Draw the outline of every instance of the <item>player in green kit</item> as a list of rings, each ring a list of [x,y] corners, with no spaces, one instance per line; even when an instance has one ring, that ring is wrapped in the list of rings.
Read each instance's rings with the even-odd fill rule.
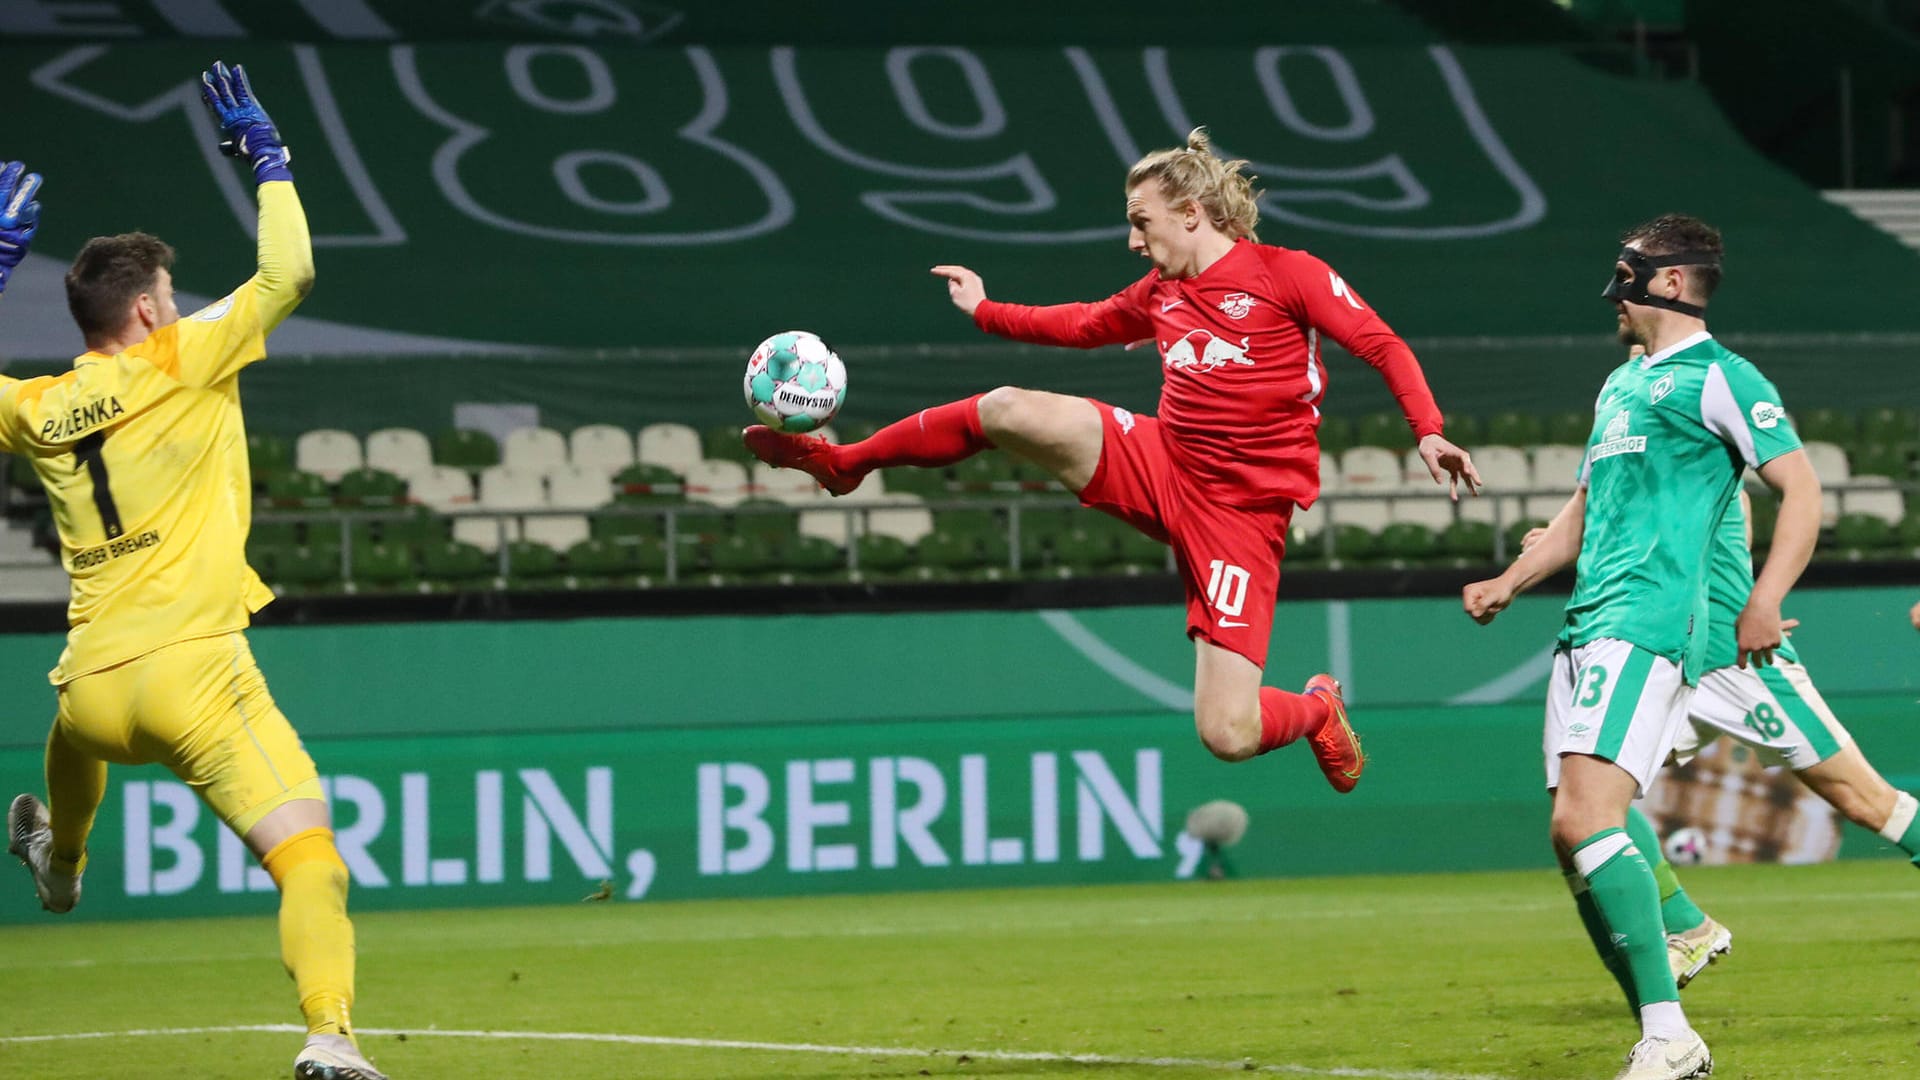
[[[1604,294],[1617,308],[1621,340],[1648,350],[1611,373],[1600,392],[1578,489],[1541,538],[1498,578],[1465,587],[1462,606],[1477,622],[1488,623],[1519,593],[1577,559],[1576,577],[1549,683],[1544,743],[1547,786],[1553,797],[1551,836],[1587,930],[1639,1015],[1642,1033],[1615,1080],[1682,1080],[1711,1074],[1712,1056],[1679,1005],[1654,873],[1625,828],[1631,802],[1646,791],[1686,727],[1689,701],[1707,657],[1708,565],[1715,537],[1745,467],[1754,467],[1782,496],[1770,557],[1734,624],[1738,663],[1767,663],[1784,638],[1779,605],[1809,559],[1819,527],[1820,486],[1772,386],[1750,363],[1719,345],[1705,329],[1704,306],[1719,281],[1722,247],[1718,231],[1694,218],[1670,214],[1629,231]]]

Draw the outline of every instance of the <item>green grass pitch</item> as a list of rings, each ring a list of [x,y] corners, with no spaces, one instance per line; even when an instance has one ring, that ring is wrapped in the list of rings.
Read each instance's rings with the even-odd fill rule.
[[[1610,1077],[1636,1032],[1613,985],[1590,952],[1558,875],[1546,871],[661,904],[594,903],[555,908],[378,914],[359,917],[360,985],[356,1015],[368,1053],[397,1080],[472,1078],[1196,1077],[1234,1070],[1309,1077]],[[1920,1076],[1920,877],[1902,862],[1870,861],[1823,866],[1696,869],[1685,874],[1698,901],[1735,931],[1735,952],[1686,991],[1685,1004],[1714,1049],[1722,1078]],[[269,918],[153,923],[68,923],[53,917],[0,931],[6,1022],[0,1030],[0,1076],[12,1078],[285,1077],[301,1036],[289,1031],[213,1031],[74,1039],[35,1039],[77,1033],[286,1024],[296,1017]],[[536,1040],[528,1032],[660,1037],[683,1042]]]

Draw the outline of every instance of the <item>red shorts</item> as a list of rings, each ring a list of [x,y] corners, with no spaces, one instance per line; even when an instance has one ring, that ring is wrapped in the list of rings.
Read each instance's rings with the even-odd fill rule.
[[[1222,505],[1175,466],[1164,447],[1159,421],[1088,398],[1101,414],[1104,438],[1098,467],[1079,497],[1083,505],[1106,512],[1172,547],[1188,595],[1188,635],[1236,653],[1264,668],[1286,538],[1294,506],[1289,502],[1267,509],[1245,509]]]

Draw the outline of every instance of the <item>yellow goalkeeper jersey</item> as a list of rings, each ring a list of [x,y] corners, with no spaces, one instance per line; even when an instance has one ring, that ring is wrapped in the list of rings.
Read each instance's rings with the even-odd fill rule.
[[[22,380],[0,378],[0,450],[29,456],[48,494],[72,583],[67,647],[49,678],[56,686],[177,642],[240,630],[273,596],[244,558],[253,498],[238,379],[241,369],[265,356],[265,337],[299,302],[313,278],[307,223],[290,181],[260,186],[259,272],[234,292],[115,355],[87,352],[65,374]]]

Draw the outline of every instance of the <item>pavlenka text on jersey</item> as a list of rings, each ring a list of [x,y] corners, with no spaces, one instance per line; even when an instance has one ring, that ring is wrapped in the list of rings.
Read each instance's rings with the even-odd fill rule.
[[[72,569],[77,571],[104,563],[114,558],[157,545],[161,542],[161,535],[155,530],[149,530],[134,536],[120,538],[104,545],[79,552],[72,559]]]
[[[40,437],[43,442],[63,442],[71,439],[92,426],[105,422],[123,414],[125,409],[115,396],[104,399],[89,402],[66,415],[53,417],[44,422]]]

